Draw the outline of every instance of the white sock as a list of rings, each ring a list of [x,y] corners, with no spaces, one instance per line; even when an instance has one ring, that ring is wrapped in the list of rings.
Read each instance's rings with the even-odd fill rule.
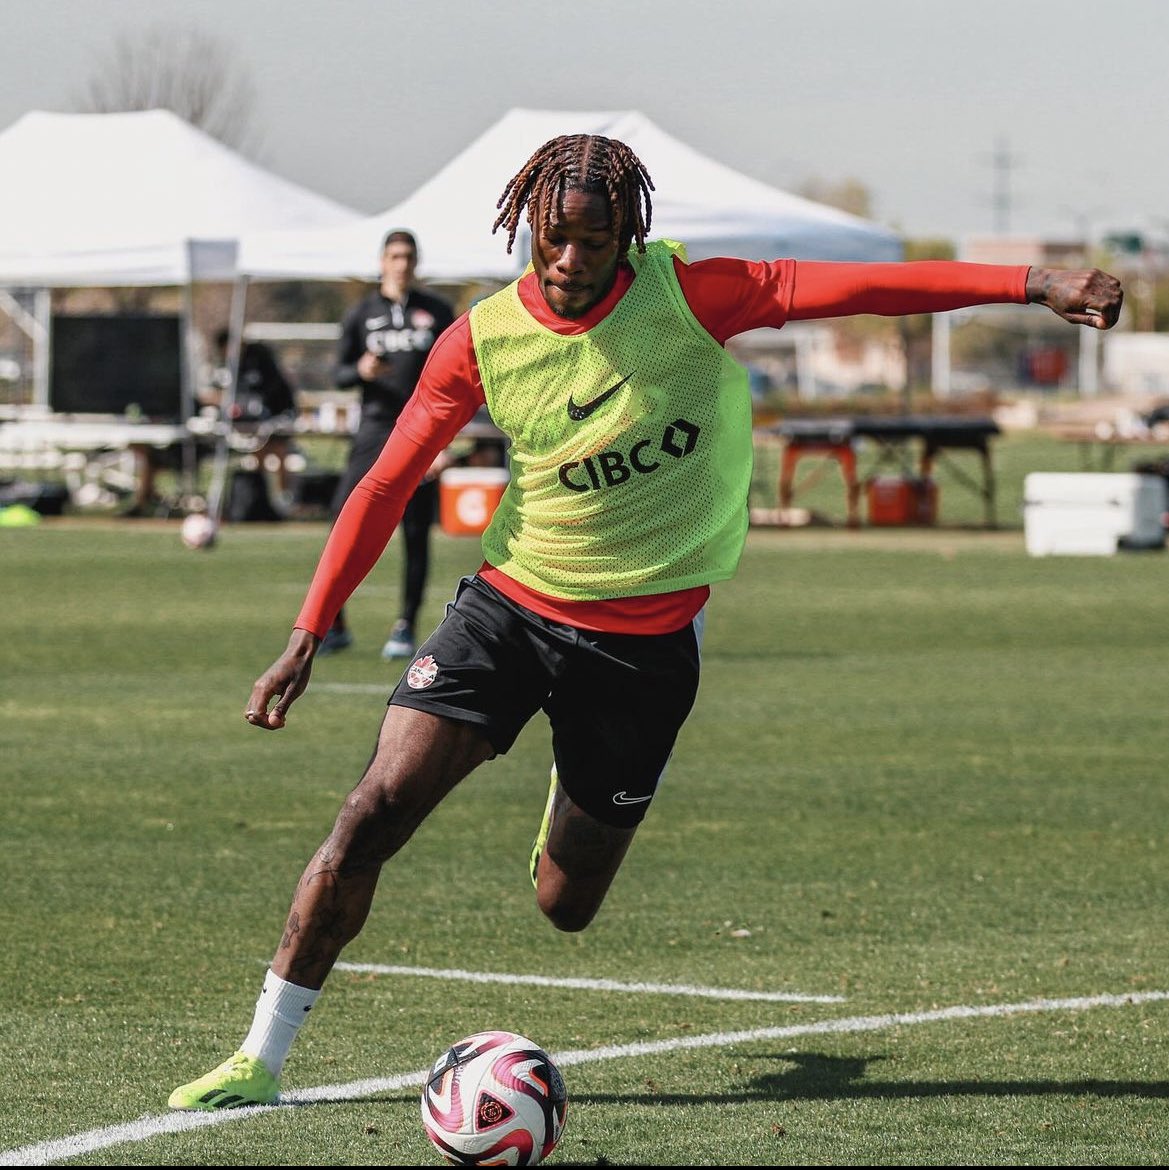
[[[269,970],[257,1001],[252,1026],[240,1049],[248,1055],[261,1060],[275,1077],[279,1077],[286,1059],[298,1032],[321,991],[298,986],[282,979]]]

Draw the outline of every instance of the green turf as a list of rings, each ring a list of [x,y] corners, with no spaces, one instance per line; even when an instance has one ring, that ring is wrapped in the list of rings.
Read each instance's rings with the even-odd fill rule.
[[[1027,558],[1021,531],[958,529],[753,531],[738,578],[717,588],[708,612],[702,690],[660,794],[596,923],[582,935],[556,935],[535,910],[526,861],[547,788],[547,726],[535,720],[512,749],[457,790],[386,870],[369,925],[343,957],[349,962],[841,996],[831,1003],[731,1000],[335,972],[285,1071],[288,1090],[414,1073],[461,1035],[489,1026],[521,1030],[555,1053],[715,1036],[710,1046],[583,1061],[566,1067],[570,1121],[550,1164],[605,1165],[1161,1165],[1169,1154],[1169,1001],[996,1014],[1001,1005],[1169,990],[1169,787],[1164,783],[1167,553],[1128,553],[1109,558]],[[26,1146],[164,1115],[169,1089],[221,1061],[242,1038],[296,878],[368,757],[393,672],[378,656],[398,593],[398,539],[350,605],[355,648],[316,665],[313,684],[280,734],[261,734],[241,719],[252,681],[282,648],[325,534],[321,524],[230,525],[212,552],[184,550],[174,525],[66,521],[0,532],[0,752],[4,779],[1,842],[0,1164]],[[417,1089],[409,1086],[55,1158],[92,1165],[439,1165],[418,1121]],[[437,622],[454,580],[477,564],[476,541],[439,536],[425,622]],[[958,1007],[984,1010],[983,1017],[922,1019]]]

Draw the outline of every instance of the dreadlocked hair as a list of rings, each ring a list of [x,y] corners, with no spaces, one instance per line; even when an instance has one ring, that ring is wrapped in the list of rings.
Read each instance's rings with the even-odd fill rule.
[[[644,252],[652,215],[650,191],[655,188],[648,172],[632,149],[621,141],[598,135],[572,134],[551,139],[533,153],[522,169],[509,181],[496,205],[501,211],[493,226],[493,232],[503,225],[508,231],[507,252],[511,252],[523,210],[527,207],[527,219],[534,232],[547,230],[559,198],[568,190],[604,195],[611,207],[614,236],[622,253],[635,241],[639,252]]]

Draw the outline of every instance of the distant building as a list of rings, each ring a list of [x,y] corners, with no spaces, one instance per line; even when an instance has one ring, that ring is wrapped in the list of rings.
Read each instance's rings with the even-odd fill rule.
[[[781,330],[765,329],[750,330],[733,338],[727,344],[728,352],[766,381],[770,389],[794,391],[801,401],[848,396],[852,394],[905,388],[907,369],[904,350],[897,334],[849,342],[831,323],[791,323]]]
[[[1041,267],[1083,267],[1091,250],[1090,245],[1084,240],[1061,241],[1025,236],[986,236],[966,238],[959,250],[959,258],[966,262],[1009,265],[1023,264]]]

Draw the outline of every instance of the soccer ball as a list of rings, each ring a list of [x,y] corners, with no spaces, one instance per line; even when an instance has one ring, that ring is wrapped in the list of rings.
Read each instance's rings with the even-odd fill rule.
[[[430,1141],[448,1162],[457,1165],[492,1165],[535,1166],[557,1146],[565,1124],[567,1098],[563,1078],[546,1051],[522,1035],[507,1031],[484,1031],[460,1040],[436,1060],[426,1079],[421,1096],[422,1121]]]
[[[180,530],[181,539],[184,545],[191,549],[203,549],[211,547],[214,543],[217,535],[217,527],[213,519],[205,513],[191,513],[183,519]]]

